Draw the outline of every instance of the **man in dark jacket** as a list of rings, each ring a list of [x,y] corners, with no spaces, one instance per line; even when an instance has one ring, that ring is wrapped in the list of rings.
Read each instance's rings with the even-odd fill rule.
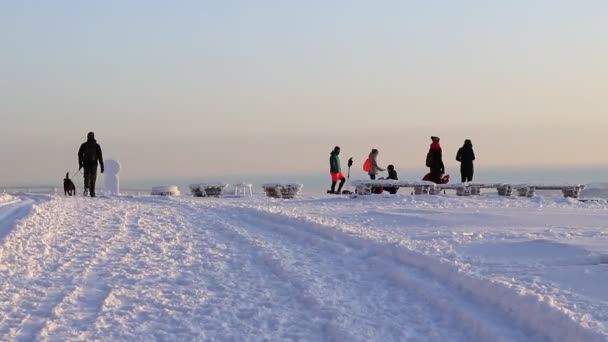
[[[340,147],[336,146],[330,154],[329,163],[330,161],[330,172],[332,180],[331,189],[327,193],[336,194],[340,194],[346,179],[344,175],[341,170],[341,165],[339,157],[340,151]],[[335,191],[335,187],[338,181],[340,182],[337,192]]]
[[[431,136],[432,143],[429,150],[427,157],[427,165],[430,169],[431,181],[437,184],[439,184],[444,173],[445,173],[445,169],[444,164],[442,160],[442,150],[440,144],[440,138],[435,136]]]
[[[99,163],[101,173],[104,173],[104,166],[101,148],[95,139],[94,133],[90,132],[87,136],[87,141],[81,145],[78,152],[79,170],[84,168],[84,182],[85,194],[87,189],[91,197],[95,197],[95,186],[97,174],[97,167]]]
[[[470,139],[466,139],[463,146],[459,149],[456,156],[456,160],[461,163],[460,169],[462,182],[472,182],[473,178],[474,171],[473,162],[475,159],[475,155],[472,143]]]

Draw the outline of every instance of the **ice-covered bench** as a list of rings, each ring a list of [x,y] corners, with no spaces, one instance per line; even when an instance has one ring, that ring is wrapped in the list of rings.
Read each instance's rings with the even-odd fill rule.
[[[298,195],[301,190],[304,186],[302,184],[294,183],[267,183],[262,185],[262,187],[268,197],[277,198],[291,199]]]
[[[462,183],[456,184],[457,190],[457,195],[464,196],[472,196],[481,195],[481,190],[486,189],[492,189],[497,190],[500,195],[510,196],[512,192],[512,188],[509,184],[495,183]]]
[[[356,189],[356,193],[360,195],[368,195],[374,193],[375,188],[413,188],[415,194],[419,195],[424,194],[438,194],[439,188],[436,184],[428,181],[412,181],[390,180],[356,180],[351,183]]]
[[[559,185],[525,184],[491,183],[467,183],[445,184],[437,184],[425,181],[406,181],[384,180],[356,180],[351,183],[356,187],[357,194],[364,195],[368,195],[374,193],[375,188],[391,188],[398,187],[413,188],[416,195],[427,194],[438,194],[445,190],[455,190],[458,196],[463,196],[480,195],[482,189],[495,189],[500,196],[511,196],[514,190],[520,196],[531,197],[535,195],[536,190],[557,190],[562,191],[563,197],[578,198],[581,192],[585,187],[582,185]]]
[[[445,190],[455,190],[457,195],[461,196],[478,195],[481,193],[481,189],[488,188],[496,189],[497,184],[468,183],[442,184],[437,184],[428,181],[388,180],[357,180],[352,183],[356,188],[358,194],[370,194],[374,192],[375,188],[381,187],[384,188],[392,188],[396,187],[401,188],[413,188],[416,195],[428,194],[435,195],[440,193]]]
[[[204,183],[190,184],[189,186],[191,193],[194,197],[220,197],[223,195],[224,191],[228,186],[228,184],[221,182],[215,182],[211,183]]]
[[[155,186],[157,187],[153,187],[151,191],[151,195],[164,196],[179,196],[180,194],[179,188],[176,186]]]
[[[518,184],[513,186],[517,191],[518,196],[525,197],[532,197],[535,195],[537,190],[546,190],[561,191],[564,197],[569,198],[579,198],[581,191],[586,187],[583,185],[572,185],[568,184],[564,185],[550,184]]]
[[[482,189],[496,189],[499,196],[511,196],[514,191],[521,197],[533,197],[536,193],[537,190],[550,190],[561,191],[564,197],[578,198],[582,189],[584,189],[584,185],[557,185],[535,184],[520,184],[498,183],[494,184],[480,183],[464,183],[451,186],[441,185],[437,185],[442,189],[456,189],[457,195],[467,196],[470,195],[480,195]]]

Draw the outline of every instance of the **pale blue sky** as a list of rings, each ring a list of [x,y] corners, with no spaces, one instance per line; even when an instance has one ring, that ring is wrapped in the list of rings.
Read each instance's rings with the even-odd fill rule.
[[[608,128],[608,2],[604,1],[513,1],[208,1],[6,1],[0,5],[0,183],[52,180],[76,167],[75,152],[89,130],[95,130],[106,156],[122,160],[126,177],[161,177],[229,174],[302,173],[327,170],[327,155],[334,145],[341,145],[346,154],[362,160],[371,148],[380,148],[384,160],[405,168],[422,166],[430,134],[441,134],[448,161],[465,138],[472,138],[484,165],[582,165],[607,164],[608,148],[603,138]]]

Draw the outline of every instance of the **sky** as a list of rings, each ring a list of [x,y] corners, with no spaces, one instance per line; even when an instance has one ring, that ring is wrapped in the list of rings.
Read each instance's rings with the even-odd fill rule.
[[[608,129],[608,1],[599,0],[571,1],[554,0],[472,1],[235,1],[0,1],[0,185],[61,179],[65,172],[77,170],[76,152],[90,130],[95,132],[106,157],[119,160],[123,164],[122,178],[159,178],[226,175],[301,174],[329,171],[328,156],[334,145],[341,145],[343,157],[353,157],[362,163],[372,148],[380,149],[380,161],[402,168],[423,168],[430,135],[440,135],[448,168],[458,169],[453,157],[465,138],[472,138],[478,158],[476,167],[571,167],[608,165],[608,146],[603,138]]]

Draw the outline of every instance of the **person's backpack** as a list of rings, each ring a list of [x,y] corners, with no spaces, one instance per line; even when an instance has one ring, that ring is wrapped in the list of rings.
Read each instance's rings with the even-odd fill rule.
[[[368,172],[370,172],[372,168],[371,161],[369,157],[368,159],[366,159],[363,165],[363,171]]]
[[[430,150],[427,154],[426,159],[426,167],[432,167],[433,163],[433,158],[432,153]]]
[[[456,161],[462,162],[463,158],[463,148],[459,148],[458,152],[457,150]]]

